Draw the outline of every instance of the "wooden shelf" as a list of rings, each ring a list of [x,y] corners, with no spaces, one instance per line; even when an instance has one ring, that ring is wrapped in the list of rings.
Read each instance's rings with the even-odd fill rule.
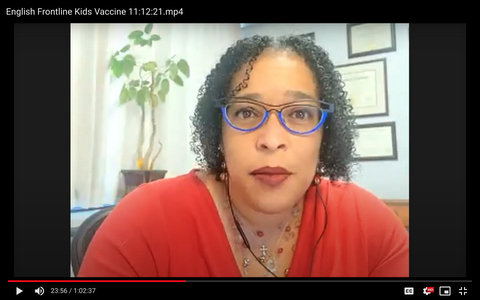
[[[404,225],[407,230],[409,230],[409,200],[407,199],[383,199],[383,200],[395,213],[400,219]]]

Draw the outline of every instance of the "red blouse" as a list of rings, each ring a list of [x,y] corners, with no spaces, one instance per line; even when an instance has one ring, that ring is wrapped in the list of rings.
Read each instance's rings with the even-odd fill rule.
[[[192,170],[187,174],[174,178],[160,180],[144,184],[126,196],[108,216],[93,238],[82,263],[78,276],[83,277],[233,277],[241,276],[215,205],[205,185]],[[316,248],[312,265],[312,254],[314,246],[324,227],[325,213],[319,198],[315,204],[315,187],[309,188],[304,204],[304,210],[294,255],[288,273],[288,277],[409,277],[409,236],[402,223],[383,202],[367,191],[352,183],[334,182],[323,179],[318,192],[327,205],[327,226],[323,236]]]

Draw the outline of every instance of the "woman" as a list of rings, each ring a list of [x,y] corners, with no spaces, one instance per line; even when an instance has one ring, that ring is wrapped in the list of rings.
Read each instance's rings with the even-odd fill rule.
[[[307,39],[290,36],[276,41],[268,37],[255,36],[239,41],[228,49],[207,78],[199,93],[199,100],[193,119],[194,130],[192,146],[203,168],[178,177],[145,184],[126,196],[105,221],[94,237],[84,259],[78,276],[113,276],[182,277],[205,276],[238,277],[243,276],[264,277],[327,277],[408,276],[408,234],[398,219],[378,198],[349,181],[354,149],[351,109],[343,91],[340,77],[324,50]]]

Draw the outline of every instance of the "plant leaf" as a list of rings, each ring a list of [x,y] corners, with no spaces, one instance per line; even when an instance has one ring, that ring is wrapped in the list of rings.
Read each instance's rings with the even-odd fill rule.
[[[113,73],[116,78],[120,78],[123,72],[123,61],[119,61],[114,58],[113,58],[112,62],[111,69]]]
[[[137,89],[135,87],[131,86],[128,91],[129,93],[129,99],[135,99],[137,95]]]
[[[128,61],[125,61],[123,65],[123,71],[127,76],[127,77],[132,73],[134,68],[134,64]]]
[[[155,70],[157,66],[156,62],[152,61],[145,63],[142,65],[142,69],[146,71],[150,72]]]
[[[178,61],[177,66],[180,71],[187,77],[189,77],[190,73],[189,65],[188,64],[186,60],[182,59]]]
[[[162,77],[162,73],[158,73],[155,78],[155,88],[159,85],[161,77]]]
[[[124,53],[130,49],[130,45],[127,45],[123,47],[120,51],[120,52]]]
[[[130,81],[129,85],[132,87],[138,87],[140,83],[140,81],[138,80],[134,80]]]
[[[129,54],[125,56],[123,60],[125,61],[129,61],[135,63],[135,58],[130,54]]]
[[[170,87],[169,80],[167,79],[163,79],[161,83],[161,92],[166,96],[169,92],[169,85]]]
[[[142,105],[149,99],[147,99],[148,93],[148,89],[145,87],[144,87],[138,91],[136,100],[137,104],[141,106]]]
[[[140,42],[139,43],[141,47],[142,45],[142,47],[148,44],[149,42],[149,40],[146,40],[142,38],[140,38]]]
[[[144,28],[145,33],[150,34],[151,31],[153,27],[153,25],[154,24],[150,23],[146,25],[145,30]]]
[[[173,81],[173,78],[177,76],[178,70],[177,64],[172,62],[169,69],[170,77]]]
[[[166,98],[166,96],[161,90],[159,93],[158,91],[158,96],[161,101],[164,102],[165,102]]]
[[[120,96],[120,104],[122,104],[126,103],[130,100],[129,96],[129,92],[125,85],[126,84],[124,84],[121,91]]]
[[[135,39],[135,40],[139,38],[143,35],[143,32],[139,30],[138,30],[131,32],[128,37],[130,39]]]
[[[161,39],[159,35],[155,34],[153,34],[150,39],[150,40],[155,41],[157,41]]]
[[[183,86],[183,81],[178,75],[172,79],[177,85],[182,86]]]
[[[135,60],[133,56],[131,55],[126,55],[123,60],[123,73],[124,73],[128,76],[132,73],[135,65]]]

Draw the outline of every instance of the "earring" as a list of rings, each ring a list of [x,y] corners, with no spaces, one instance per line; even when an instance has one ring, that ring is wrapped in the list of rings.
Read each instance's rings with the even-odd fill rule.
[[[226,163],[223,161],[221,164],[221,168],[222,170],[220,174],[220,180],[222,181],[226,181],[228,174],[226,170]]]
[[[321,170],[319,165],[318,167],[317,165],[316,172],[314,179],[314,183],[315,185],[319,185],[321,181]]]

